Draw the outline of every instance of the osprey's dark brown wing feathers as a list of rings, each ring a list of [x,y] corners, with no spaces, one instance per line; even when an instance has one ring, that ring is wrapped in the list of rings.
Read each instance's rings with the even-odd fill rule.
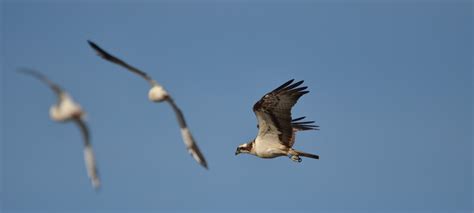
[[[271,92],[265,95],[253,106],[253,110],[257,117],[259,124],[259,135],[266,134],[270,132],[278,134],[278,136],[282,144],[289,146],[291,144],[291,140],[293,133],[291,114],[291,109],[296,103],[301,96],[309,92],[305,90],[308,87],[298,87],[305,81],[299,81],[293,84],[294,78],[278,87]]]
[[[306,117],[298,117],[300,118],[292,119],[292,126],[295,131],[313,130],[319,130],[319,126],[317,125],[312,125],[316,122],[314,121],[299,121],[302,120]]]
[[[303,116],[303,117],[295,118],[297,119],[292,119],[292,126],[295,132],[296,131],[314,130],[319,130],[319,126],[317,125],[312,125],[316,122],[314,121],[299,121],[302,120],[307,117]],[[257,123],[257,128],[259,128],[259,126]]]
[[[294,119],[292,121],[293,132],[289,141],[289,147],[291,147],[293,146],[295,142],[296,132],[298,131],[315,130],[319,130],[319,126],[317,125],[312,125],[316,122],[314,121],[299,121],[301,120],[305,118],[306,117],[302,117]]]

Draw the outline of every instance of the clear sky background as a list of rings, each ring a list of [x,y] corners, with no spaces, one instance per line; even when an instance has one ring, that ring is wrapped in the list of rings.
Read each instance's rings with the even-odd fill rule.
[[[1,4],[1,42],[2,80],[1,199],[3,212],[114,212],[120,210],[127,212],[186,211],[199,210],[203,212],[264,212],[273,210],[311,212],[356,211],[380,212],[409,211],[471,212],[473,196],[472,119],[473,1],[405,1],[401,2],[307,1],[202,1],[19,1],[3,0]],[[254,138],[257,132],[252,106],[263,95],[291,78],[304,81],[311,92],[301,98],[293,111],[293,116],[306,116],[321,126],[321,131],[299,132],[295,148],[321,155],[321,160],[305,159],[299,165],[284,157],[267,160],[248,155],[233,156],[237,146]],[[48,110],[57,99],[47,87],[35,79],[14,72],[19,66],[38,69],[69,91],[88,113],[88,121],[103,185],[98,193],[94,192],[87,177],[83,159],[81,134],[74,124],[58,124],[49,119]],[[209,164],[209,172],[202,168],[186,153],[173,112],[168,105],[151,103],[147,98],[149,87],[143,79],[96,56],[86,43],[89,38],[105,49],[147,72],[170,91],[184,112],[190,127]]]

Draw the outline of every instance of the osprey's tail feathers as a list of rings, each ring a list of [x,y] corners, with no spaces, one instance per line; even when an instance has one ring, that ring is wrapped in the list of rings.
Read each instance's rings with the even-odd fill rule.
[[[297,153],[298,156],[301,156],[315,159],[319,159],[319,155],[312,154],[296,150],[292,150]]]

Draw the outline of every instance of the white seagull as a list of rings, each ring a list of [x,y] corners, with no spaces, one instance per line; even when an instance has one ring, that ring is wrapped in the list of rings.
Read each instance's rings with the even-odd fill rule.
[[[183,114],[176,104],[173,99],[165,89],[162,85],[159,84],[154,80],[146,73],[130,65],[118,58],[108,53],[92,41],[88,41],[89,45],[96,51],[99,56],[106,60],[121,66],[140,76],[146,80],[150,84],[151,88],[149,91],[148,96],[149,100],[153,102],[160,102],[165,101],[170,104],[174,111],[178,121],[181,131],[182,137],[188,151],[198,163],[207,169],[207,163],[203,155],[199,149],[191,133],[188,128],[184,118]]]
[[[292,84],[294,80],[292,79],[262,97],[258,102],[254,104],[253,109],[258,121],[258,134],[256,138],[248,143],[240,145],[236,150],[235,155],[242,153],[246,153],[254,155],[261,158],[273,158],[281,156],[289,156],[294,162],[302,162],[300,156],[319,159],[318,155],[298,151],[292,148],[295,141],[295,132],[305,130],[318,130],[319,126],[313,125],[314,121],[299,121],[306,117],[297,118],[292,120],[291,115],[291,109],[296,103],[298,99],[310,91],[305,91],[308,87],[298,87],[305,81],[300,81]]]
[[[81,131],[84,141],[84,158],[88,175],[91,181],[93,188],[97,190],[100,186],[100,180],[99,178],[92,146],[90,142],[90,137],[89,132],[84,120],[85,112],[80,105],[76,103],[68,93],[62,89],[56,84],[51,81],[45,76],[39,72],[34,70],[28,69],[20,69],[19,72],[25,74],[30,75],[40,80],[49,86],[54,92],[58,98],[58,102],[50,107],[50,118],[55,121],[59,122],[63,122],[72,121],[77,124]]]

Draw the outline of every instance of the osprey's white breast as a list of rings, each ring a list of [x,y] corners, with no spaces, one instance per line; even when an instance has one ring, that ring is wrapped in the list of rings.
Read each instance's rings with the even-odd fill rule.
[[[286,155],[287,148],[279,142],[279,139],[277,134],[266,134],[262,135],[259,135],[255,140],[255,146],[254,148],[257,156],[264,158],[272,158],[284,155]]]

